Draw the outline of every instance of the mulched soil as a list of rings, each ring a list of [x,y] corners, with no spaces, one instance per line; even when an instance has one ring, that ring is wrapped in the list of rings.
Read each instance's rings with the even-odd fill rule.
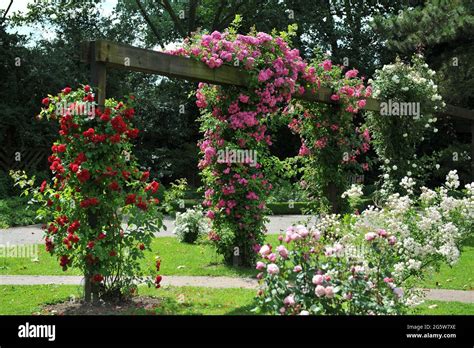
[[[89,304],[82,301],[68,301],[45,305],[40,312],[34,314],[43,315],[121,315],[125,314],[138,315],[152,315],[156,314],[156,309],[160,307],[162,300],[158,298],[142,296],[139,296],[125,302],[119,303],[106,303],[102,302],[96,305]]]

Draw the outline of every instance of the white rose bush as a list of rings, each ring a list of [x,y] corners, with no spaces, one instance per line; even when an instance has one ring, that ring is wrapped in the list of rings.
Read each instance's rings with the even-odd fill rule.
[[[421,184],[433,170],[433,163],[423,158],[431,154],[418,154],[421,144],[428,142],[430,138],[438,132],[436,125],[437,119],[434,115],[446,106],[438,91],[438,87],[435,82],[436,72],[428,67],[422,55],[416,54],[412,58],[410,64],[402,61],[398,58],[393,64],[386,65],[375,73],[374,78],[369,80],[373,90],[373,96],[381,101],[381,112],[366,112],[366,125],[372,135],[372,144],[381,162],[380,168],[382,172],[381,178],[382,188],[382,193],[392,193],[398,190],[397,183],[405,176],[412,177]]]
[[[413,185],[409,179],[404,179],[404,185],[408,188],[405,195],[393,194],[379,207],[370,207],[360,214],[326,216],[310,227],[300,225],[289,227],[285,236],[279,236],[280,246],[263,245],[259,252],[261,258],[256,267],[260,272],[257,276],[260,280],[256,311],[261,313],[293,315],[331,315],[344,314],[359,315],[404,314],[413,306],[423,301],[423,291],[417,287],[431,270],[436,270],[444,263],[452,265],[458,260],[462,242],[474,233],[474,183],[466,185],[464,190],[459,190],[459,179],[456,172],[452,171],[448,174],[445,186],[432,190],[422,187],[420,197],[415,197],[412,192]]]

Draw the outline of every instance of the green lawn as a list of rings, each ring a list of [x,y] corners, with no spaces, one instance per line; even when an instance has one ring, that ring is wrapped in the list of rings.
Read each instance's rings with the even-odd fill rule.
[[[452,268],[447,265],[443,265],[438,273],[432,275],[422,283],[424,287],[429,288],[457,289],[462,290],[474,290],[474,246],[466,246],[462,252],[460,260]]]
[[[140,295],[154,296],[161,299],[162,303],[155,311],[156,314],[205,315],[235,315],[254,314],[250,311],[254,306],[253,299],[256,291],[245,289],[218,289],[194,287],[164,287],[158,290],[152,288],[140,287]],[[0,286],[0,315],[26,315],[40,312],[42,305],[66,301],[73,296],[77,298],[81,296],[81,288],[77,286],[55,285],[33,286]],[[460,315],[474,315],[474,304],[467,304],[455,302],[426,301],[428,302],[413,310],[413,314],[435,315],[439,314]],[[136,314],[144,314],[143,310]]]
[[[147,258],[142,262],[145,269],[153,267],[155,256],[160,255],[162,262],[161,273],[164,275],[183,275],[206,276],[253,276],[257,274],[256,270],[250,269],[238,269],[224,265],[221,255],[220,257],[210,245],[197,245],[181,243],[174,237],[159,237],[154,240],[152,244],[152,252],[146,252]],[[0,258],[0,274],[19,275],[80,275],[79,270],[70,268],[66,273],[62,271],[57,260],[49,255],[45,250],[44,246],[40,244],[38,259],[34,260],[26,258]],[[277,236],[272,235],[267,238],[273,244],[276,240]]]
[[[223,264],[222,257],[217,254],[211,246],[205,245],[196,245],[181,243],[174,237],[161,237],[155,239],[152,244],[152,252],[147,252],[147,258],[143,262],[144,268],[153,267],[155,255],[160,255],[162,259],[162,275],[224,276],[255,276],[257,271],[250,269],[236,269]],[[474,246],[469,244],[464,250],[458,263],[453,267],[443,266],[439,273],[429,276],[422,286],[429,288],[437,288],[470,290],[474,289]],[[75,269],[69,269],[65,274],[59,266],[57,260],[46,253],[42,244],[39,248],[39,256],[37,261],[23,258],[0,258],[0,274],[21,275],[80,275],[79,271]],[[277,241],[277,235],[268,235],[267,240],[274,245]]]

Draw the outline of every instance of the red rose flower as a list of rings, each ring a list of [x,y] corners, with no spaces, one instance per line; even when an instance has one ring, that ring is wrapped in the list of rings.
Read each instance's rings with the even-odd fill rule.
[[[110,115],[105,113],[103,113],[100,117],[100,119],[104,122],[108,122],[110,119]]]
[[[128,194],[126,198],[125,202],[127,205],[130,204],[134,204],[136,201],[136,194]]]
[[[93,128],[89,128],[89,129],[83,132],[83,136],[91,138],[89,137],[91,137],[95,134],[95,130]]]
[[[64,144],[59,144],[57,147],[57,152],[62,153],[64,153],[66,150],[66,145]]]
[[[99,283],[103,281],[104,277],[100,274],[95,274],[92,279],[93,281],[94,282]]]
[[[127,130],[127,126],[120,115],[119,115],[115,117],[114,117],[111,122],[113,129],[118,133],[123,133]]]
[[[160,284],[162,280],[162,276],[161,275],[157,275],[155,279],[155,286],[156,288],[160,288],[161,286]]]
[[[160,269],[161,264],[161,260],[159,258],[156,262],[156,270],[159,271]]]
[[[139,209],[146,211],[148,209],[147,202],[142,199],[144,198],[140,197],[139,196],[138,201],[136,204]]]
[[[49,231],[52,235],[53,234],[57,233],[58,229],[57,225],[56,227],[53,223],[51,223],[48,228],[48,233]]]
[[[146,181],[149,177],[150,173],[149,171],[144,171],[142,174],[141,179],[142,181]]]
[[[159,183],[155,181],[153,181],[145,187],[145,191],[147,192],[151,190],[151,191],[154,195],[159,188]]]
[[[102,232],[100,232],[98,236],[98,239],[101,240],[106,238],[106,234],[105,234]]]
[[[126,136],[127,134],[128,138],[133,139],[138,137],[139,131],[139,130],[135,128],[136,129],[133,129],[126,131]]]
[[[130,108],[124,111],[124,116],[129,120],[130,120],[134,117],[135,111],[133,108]]]
[[[109,184],[109,188],[113,191],[119,191],[121,189],[119,184],[115,181],[113,181],[113,182]]]
[[[43,193],[47,185],[47,184],[46,180],[44,180],[41,185],[40,188],[40,192]]]
[[[64,255],[62,256],[61,256],[60,260],[60,264],[63,268],[64,267],[68,265],[70,261],[68,257],[69,256]]]
[[[140,242],[139,247],[140,250],[144,250],[145,248],[145,246],[142,242],[141,244]]]
[[[95,242],[93,241],[89,241],[87,244],[87,248],[92,249],[94,248],[95,244]]]
[[[90,92],[91,88],[89,85],[85,85],[84,88],[84,90],[86,93]]]
[[[64,94],[68,94],[70,93],[72,89],[69,87],[67,87],[63,89],[62,92]]]
[[[80,182],[83,183],[90,179],[90,172],[86,169],[80,169],[82,170],[77,173],[77,177]]]
[[[109,252],[109,256],[114,257],[118,254],[117,253],[115,250],[113,250]]]
[[[48,106],[50,101],[49,98],[45,97],[47,98],[42,99],[42,104],[46,106]]]
[[[120,142],[121,141],[121,137],[120,134],[115,134],[111,136],[110,135],[109,139],[111,143],[115,144]]]
[[[77,172],[79,169],[79,165],[75,164],[76,163],[71,163],[69,166],[70,170],[75,173],[77,173]]]
[[[124,170],[120,173],[122,173],[122,177],[126,180],[128,180],[130,176],[130,172]]]
[[[78,165],[80,165],[84,162],[88,160],[87,159],[84,153],[82,152],[78,154],[74,162],[75,163]]]

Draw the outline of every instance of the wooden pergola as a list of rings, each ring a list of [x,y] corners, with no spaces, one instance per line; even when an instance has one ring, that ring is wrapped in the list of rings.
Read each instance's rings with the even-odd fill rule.
[[[249,80],[248,72],[237,67],[223,65],[217,69],[211,69],[205,63],[189,58],[164,53],[103,40],[97,40],[81,43],[81,62],[90,63],[91,71],[91,85],[97,87],[97,96],[98,104],[103,106],[106,98],[105,91],[106,91],[107,69],[116,68],[183,79],[191,81],[205,82],[218,85],[231,85],[244,87],[248,86]],[[458,119],[466,120],[470,123],[471,141],[471,176],[474,181],[474,111],[454,106],[447,105],[444,111],[439,113],[440,116],[448,116]],[[296,95],[293,97],[311,101],[332,104],[338,104],[331,100],[332,90],[328,88],[320,88],[314,94],[309,91],[302,95]],[[380,112],[380,101],[373,98],[367,98],[365,110]]]

